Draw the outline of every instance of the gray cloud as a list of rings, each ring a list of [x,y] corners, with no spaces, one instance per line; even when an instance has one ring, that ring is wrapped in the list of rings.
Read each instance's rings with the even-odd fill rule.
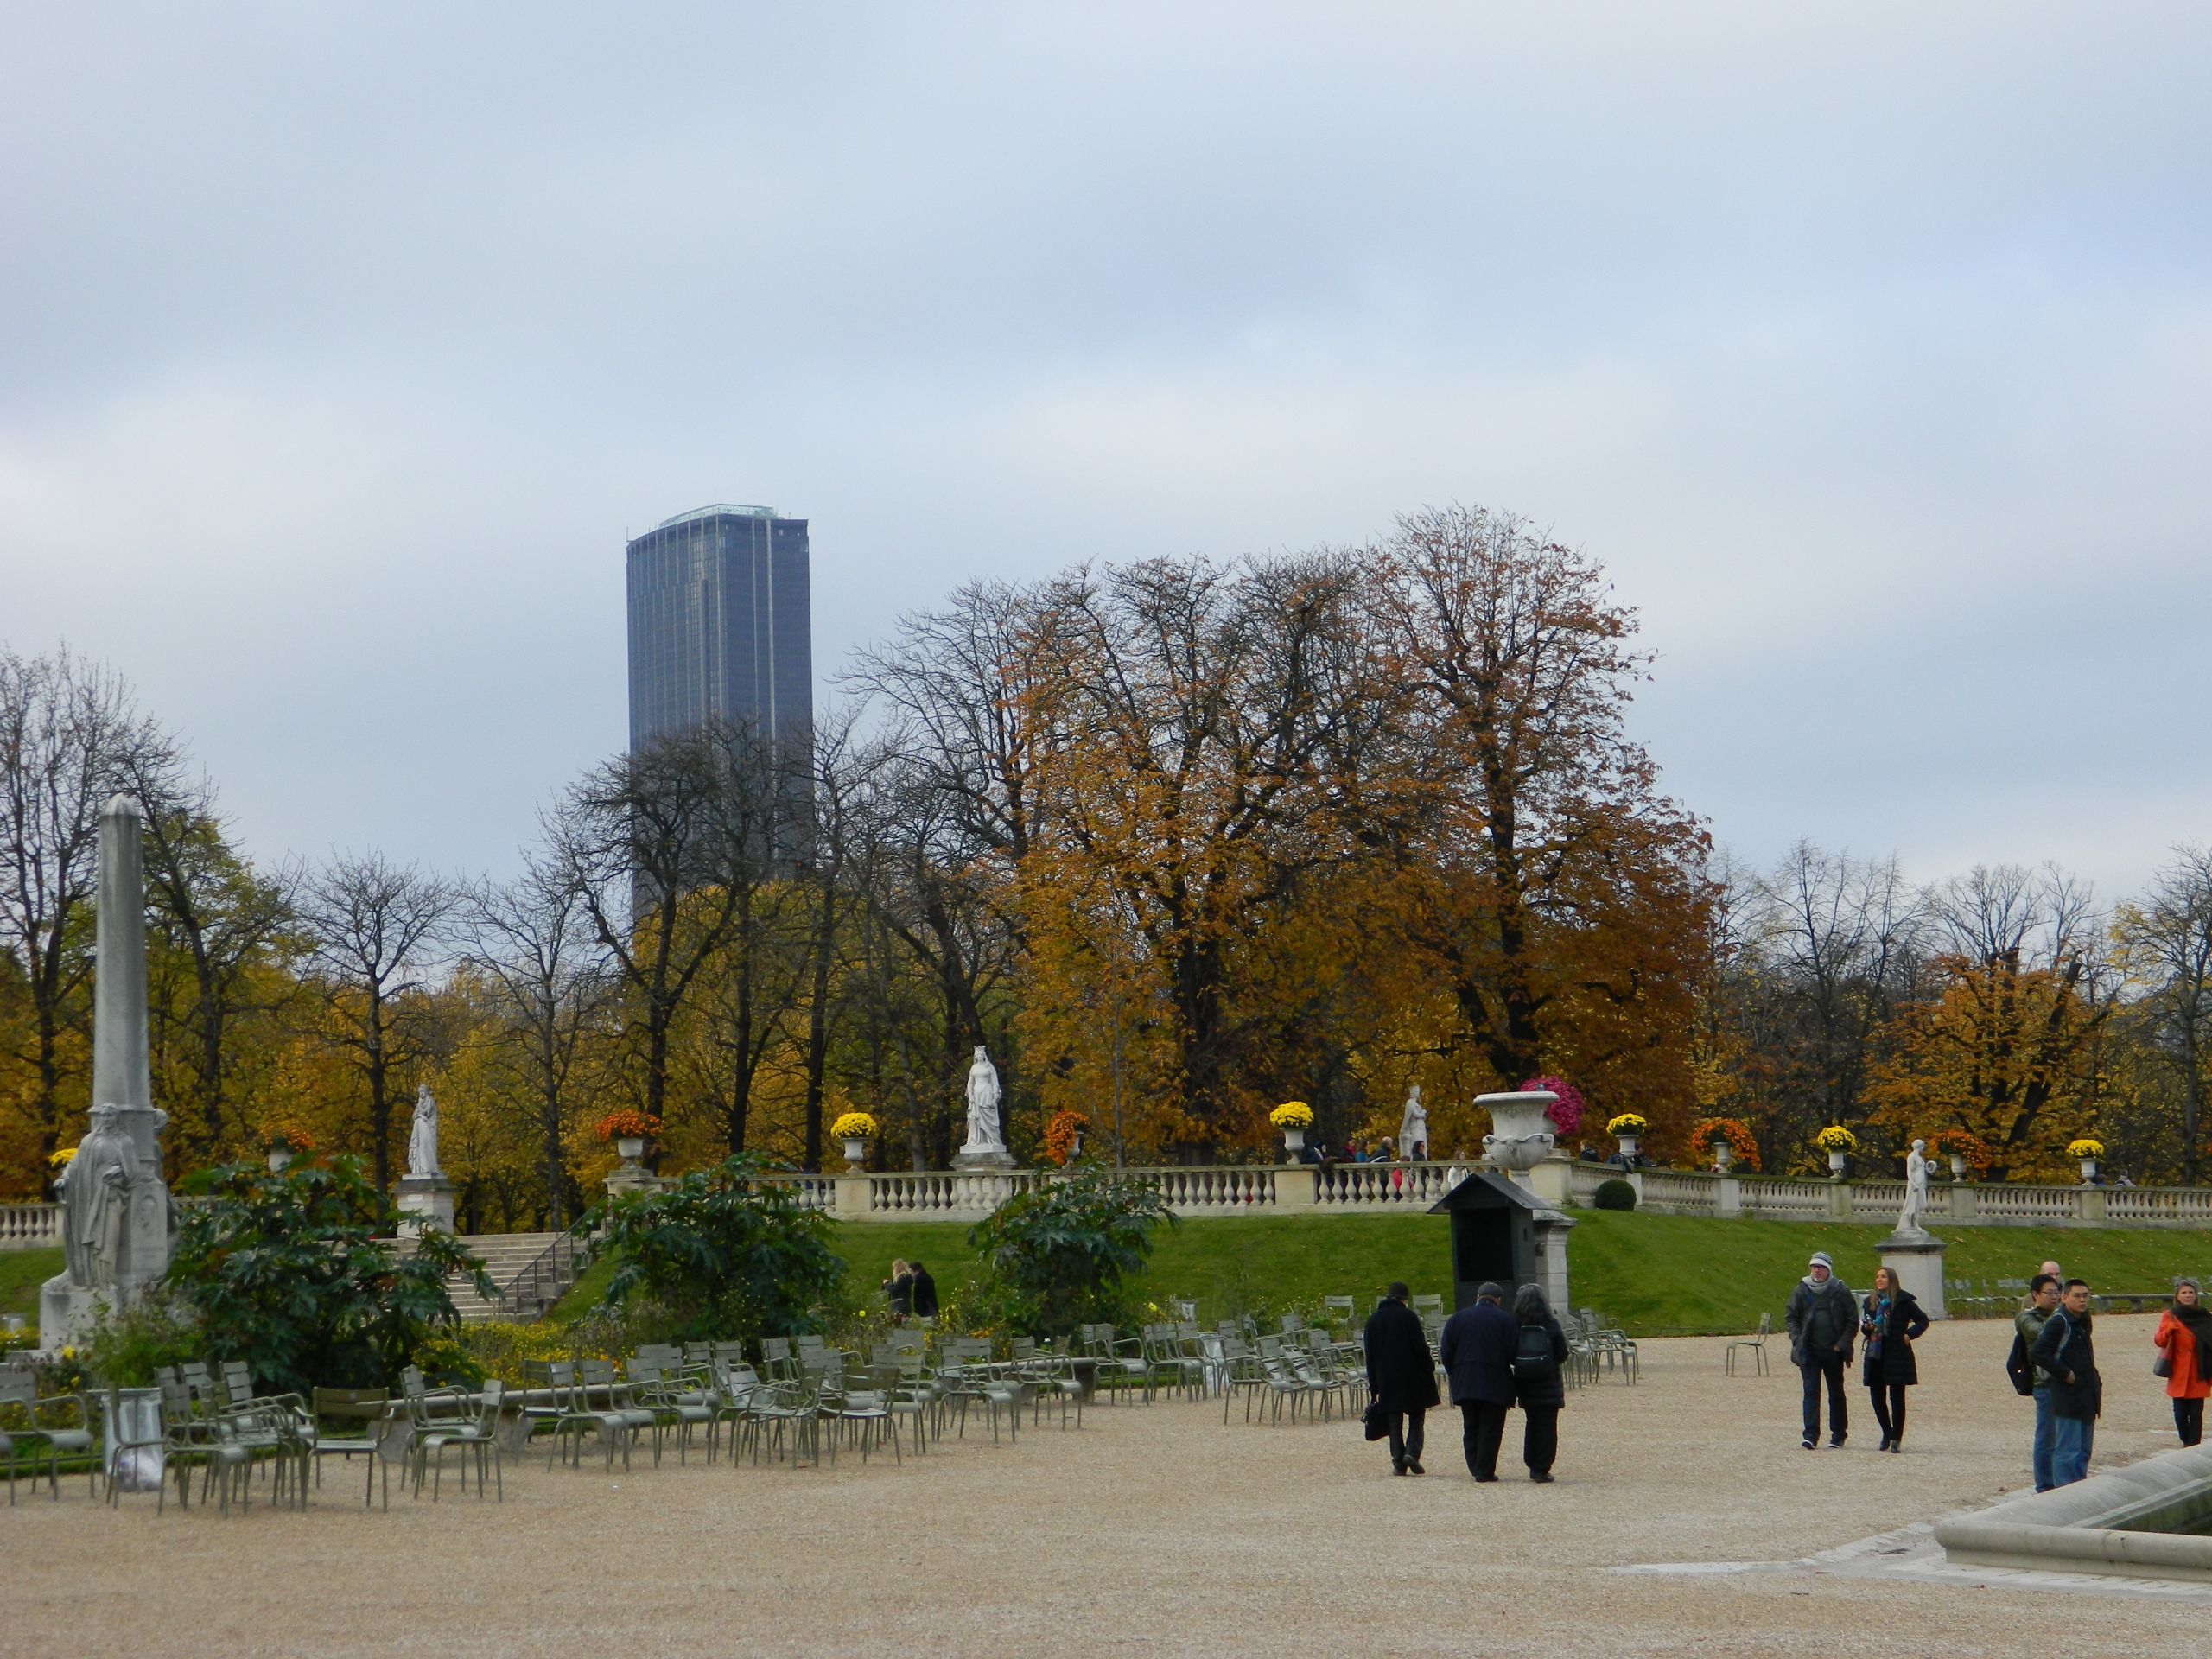
[[[2212,22],[2183,5],[2107,16],[2050,7],[1412,7],[652,9],[21,8],[0,22],[0,639],[36,651],[63,637],[124,668],[219,777],[249,844],[264,852],[372,842],[452,867],[506,864],[544,793],[622,739],[621,539],[707,499],[763,499],[814,520],[820,667],[971,574],[1032,575],[1075,558],[1356,543],[1419,503],[1458,499],[1519,508],[1605,557],[1662,658],[1638,722],[1680,793],[1754,858],[1805,832],[1940,871],[1977,858],[2060,856],[2113,888],[2134,885],[2171,841],[2212,833],[2197,664],[2212,581],[2202,473],[2212,344],[2201,71]]]

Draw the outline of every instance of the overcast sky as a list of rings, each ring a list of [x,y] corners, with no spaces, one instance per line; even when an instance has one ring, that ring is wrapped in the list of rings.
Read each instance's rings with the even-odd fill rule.
[[[1078,558],[1249,552],[1368,540],[1402,510],[1456,500],[1520,511],[1603,558],[1661,658],[1634,720],[1675,791],[1736,852],[1764,863],[1802,834],[1942,875],[1976,861],[2060,860],[2114,896],[2138,886],[2175,841],[2212,837],[2206,641],[2212,636],[2212,9],[2199,4],[879,5],[0,4],[0,641],[28,653],[68,643],[119,668],[216,778],[242,841],[258,855],[374,845],[448,869],[510,868],[542,798],[625,739],[623,540],[708,501],[763,502],[811,520],[817,674],[968,577],[1038,575]]]

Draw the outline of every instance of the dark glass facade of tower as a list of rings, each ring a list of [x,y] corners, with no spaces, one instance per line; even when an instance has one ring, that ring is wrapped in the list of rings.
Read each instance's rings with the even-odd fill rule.
[[[633,752],[651,739],[719,718],[744,721],[763,735],[804,747],[811,726],[810,551],[807,520],[784,518],[765,507],[715,505],[678,515],[626,544],[630,745]]]

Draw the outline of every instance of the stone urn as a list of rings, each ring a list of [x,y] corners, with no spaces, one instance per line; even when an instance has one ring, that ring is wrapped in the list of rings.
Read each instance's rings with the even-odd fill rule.
[[[267,1166],[271,1173],[283,1174],[294,1160],[295,1154],[289,1147],[277,1146],[270,1148],[267,1154]]]
[[[2097,1160],[2093,1158],[2084,1158],[2079,1160],[2079,1166],[2082,1181],[2085,1185],[2094,1185],[2097,1171]]]
[[[1843,1174],[1846,1166],[1847,1154],[1840,1150],[1829,1150],[1827,1154],[1832,1177],[1839,1178]]]
[[[1966,1180],[1967,1173],[1967,1160],[1962,1154],[1953,1154],[1949,1155],[1948,1160],[1954,1180],[1962,1182]]]
[[[1640,1137],[1636,1132],[1620,1134],[1615,1137],[1621,1154],[1632,1163],[1637,1154]]]
[[[615,1139],[615,1146],[618,1154],[626,1165],[635,1166],[645,1151],[645,1139],[641,1136],[620,1136]]]
[[[849,1167],[855,1172],[863,1168],[868,1157],[868,1143],[865,1137],[845,1137],[842,1142],[843,1154]]]
[[[1295,1128],[1285,1128],[1282,1132],[1286,1151],[1294,1155],[1302,1152],[1305,1142],[1305,1130]]]
[[[1726,1175],[1732,1166],[1734,1156],[1732,1144],[1726,1141],[1715,1141],[1712,1146],[1715,1172]]]
[[[1560,1097],[1550,1090],[1524,1090],[1479,1096],[1474,1103],[1490,1112],[1494,1130],[1484,1138],[1484,1157],[1491,1164],[1507,1173],[1524,1185],[1528,1185],[1527,1172],[1552,1154],[1555,1144],[1554,1128],[1545,1110]]]

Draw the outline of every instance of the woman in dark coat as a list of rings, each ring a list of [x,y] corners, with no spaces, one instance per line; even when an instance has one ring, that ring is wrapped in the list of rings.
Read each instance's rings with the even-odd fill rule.
[[[1862,1301],[1861,1332],[1865,1338],[1862,1373],[1883,1437],[1880,1451],[1900,1452],[1906,1419],[1905,1389],[1919,1381],[1912,1342],[1927,1330],[1930,1320],[1911,1294],[1903,1289],[1893,1271],[1885,1266],[1876,1270],[1875,1287]]]
[[[1434,1364],[1421,1319],[1408,1306],[1408,1288],[1403,1282],[1394,1282],[1367,1322],[1363,1335],[1368,1382],[1374,1398],[1380,1402],[1389,1423],[1388,1440],[1395,1475],[1424,1474],[1420,1459],[1425,1440],[1425,1412],[1440,1402]]]
[[[1563,1368],[1570,1352],[1563,1332],[1540,1287],[1531,1284],[1522,1286],[1515,1299],[1513,1312],[1517,1328],[1514,1368],[1516,1402],[1524,1414],[1524,1459],[1532,1483],[1550,1483],[1557,1451],[1558,1417],[1566,1402]]]

